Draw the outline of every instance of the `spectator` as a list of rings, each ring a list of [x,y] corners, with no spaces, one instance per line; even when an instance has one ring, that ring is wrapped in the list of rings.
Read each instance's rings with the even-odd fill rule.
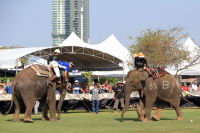
[[[110,89],[112,89],[112,80],[110,83]]]
[[[12,94],[12,81],[10,81],[9,85],[4,89],[8,94]]]
[[[88,86],[86,86],[85,90],[84,88],[84,93],[89,93]]]
[[[80,85],[78,79],[77,81],[76,79],[75,84],[74,83],[72,87],[73,89],[73,93],[77,93],[78,94],[83,93],[83,91]]]
[[[0,95],[3,94],[7,93],[4,91],[4,86],[1,82],[0,84]]]
[[[116,82],[112,88],[112,92],[115,92],[115,88],[116,89],[118,84]]]
[[[73,89],[72,88],[71,83],[67,83],[66,88],[66,93],[73,93]]]
[[[126,81],[123,81],[123,86],[126,86]]]
[[[6,83],[3,83],[3,87],[5,90],[6,86]]]
[[[198,88],[197,87],[196,80],[194,80],[194,83],[192,85],[192,91],[197,91]]]
[[[186,83],[185,82],[183,87],[182,85],[182,91],[190,91],[190,90]]]
[[[102,84],[101,93],[106,93],[107,92],[107,88],[103,85]]]
[[[104,87],[105,86],[108,94],[109,93],[111,92],[110,87],[109,83],[108,85],[108,80],[106,80],[105,83]]]
[[[100,94],[100,90],[97,88],[97,84],[95,82],[94,87],[90,92],[90,102],[92,99],[92,114],[96,114],[94,113],[98,114],[99,104],[99,98],[101,100]]]
[[[91,91],[94,87],[94,83],[93,81],[90,87],[89,86],[89,91]]]
[[[38,114],[38,110],[40,102],[38,101],[36,101],[36,103],[34,107],[34,115],[37,115]]]
[[[200,91],[200,83],[199,82],[197,86],[198,86],[197,92],[198,91]]]
[[[123,110],[124,104],[124,90],[122,86],[122,82],[119,81],[118,83],[118,87],[116,87],[115,92],[114,98],[115,102],[113,107],[115,111],[114,112],[114,113],[118,113],[117,112],[119,101],[121,103],[121,107]]]
[[[57,94],[60,94],[60,91],[58,90],[57,89],[55,93]]]

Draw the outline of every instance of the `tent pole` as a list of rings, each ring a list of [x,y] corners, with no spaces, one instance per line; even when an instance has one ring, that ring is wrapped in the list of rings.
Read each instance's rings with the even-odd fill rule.
[[[123,81],[125,81],[124,72],[125,66],[125,62],[123,60]]]

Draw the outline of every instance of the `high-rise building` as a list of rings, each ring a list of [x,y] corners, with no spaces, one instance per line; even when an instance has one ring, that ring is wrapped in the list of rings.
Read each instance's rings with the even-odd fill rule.
[[[52,0],[52,44],[53,46],[57,46],[60,44],[73,32],[83,40],[84,42],[89,43],[90,43],[89,36],[89,0]]]

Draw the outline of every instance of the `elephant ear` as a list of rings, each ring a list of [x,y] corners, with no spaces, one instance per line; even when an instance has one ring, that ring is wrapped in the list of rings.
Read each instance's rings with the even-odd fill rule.
[[[144,68],[140,68],[139,67],[138,72],[144,72]]]

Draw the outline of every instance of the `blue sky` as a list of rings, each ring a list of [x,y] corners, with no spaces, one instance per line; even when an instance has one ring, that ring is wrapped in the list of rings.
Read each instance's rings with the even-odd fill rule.
[[[135,37],[141,34],[140,32],[149,28],[156,29],[154,28],[168,29],[168,27],[175,27],[179,25],[185,28],[184,32],[188,32],[198,45],[200,45],[200,19],[199,15],[200,11],[200,0],[132,0],[128,0],[124,1],[120,0],[90,0],[90,40],[91,44],[97,44],[102,42],[112,34],[114,34],[119,41],[127,48],[134,42],[128,39],[129,36]],[[52,27],[51,23],[52,19],[51,4],[52,0],[0,0],[0,46],[10,46],[17,45],[25,47],[33,47],[52,46],[52,40],[51,35]]]

